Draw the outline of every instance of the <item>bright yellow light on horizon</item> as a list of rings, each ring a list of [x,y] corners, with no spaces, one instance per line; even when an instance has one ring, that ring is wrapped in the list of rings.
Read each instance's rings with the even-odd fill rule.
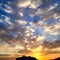
[[[43,60],[42,51],[42,46],[40,46],[35,49],[30,50],[32,51],[31,56],[34,57],[39,60]]]
[[[32,52],[32,57],[34,57],[39,60],[43,60],[43,55],[42,57],[41,53],[37,52],[33,53]]]

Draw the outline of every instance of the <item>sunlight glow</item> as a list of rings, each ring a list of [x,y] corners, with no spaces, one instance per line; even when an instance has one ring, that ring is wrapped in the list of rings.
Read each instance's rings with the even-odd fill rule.
[[[32,53],[31,56],[37,58],[35,59],[43,60],[42,51],[42,46],[37,47],[36,49],[32,49]]]

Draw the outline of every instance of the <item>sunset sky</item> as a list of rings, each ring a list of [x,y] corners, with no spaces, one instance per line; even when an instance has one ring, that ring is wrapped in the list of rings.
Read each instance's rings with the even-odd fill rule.
[[[44,60],[43,59],[43,58],[47,60],[58,57],[60,56],[60,0],[0,0],[0,57],[5,56],[3,57],[8,56],[16,57],[25,55],[30,56],[36,57],[36,58]]]

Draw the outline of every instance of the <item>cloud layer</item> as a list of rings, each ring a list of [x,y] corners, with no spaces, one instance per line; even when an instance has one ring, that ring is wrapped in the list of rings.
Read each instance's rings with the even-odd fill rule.
[[[7,53],[22,53],[20,52],[25,53],[32,52],[32,48],[40,51],[38,48],[41,48],[42,50],[43,51],[43,49],[41,47],[41,46],[45,49],[44,51],[47,53],[47,54],[52,52],[53,53],[57,52],[57,53],[59,52],[60,53],[59,49],[60,51],[60,7],[59,9],[60,5],[59,0],[55,1],[57,0],[12,0],[14,1],[7,0],[9,1],[5,0],[6,1],[1,0],[0,5],[0,46],[1,46],[0,50],[0,54]]]

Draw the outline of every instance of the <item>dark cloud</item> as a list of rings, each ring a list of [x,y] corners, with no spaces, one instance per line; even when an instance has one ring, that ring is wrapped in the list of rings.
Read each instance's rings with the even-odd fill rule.
[[[60,51],[47,51],[46,54],[60,54]]]
[[[60,40],[57,40],[52,42],[51,40],[51,42],[45,41],[43,43],[43,47],[50,49],[51,49],[55,48],[60,47]]]

